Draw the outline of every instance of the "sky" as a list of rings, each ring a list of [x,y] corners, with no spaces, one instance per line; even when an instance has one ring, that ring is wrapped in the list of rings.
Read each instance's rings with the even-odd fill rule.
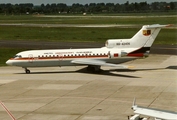
[[[127,2],[125,1],[129,1],[129,3],[136,2],[143,2],[147,1],[148,3],[157,2],[174,2],[177,0],[167,0],[169,1],[165,0],[0,0],[0,4],[3,3],[9,3],[14,4],[19,3],[17,4],[22,3],[33,3],[35,5],[41,5],[42,3],[46,4],[50,3],[48,4],[55,3],[64,3],[68,5],[72,5],[74,3],[79,3],[84,5],[88,3],[88,4],[91,3],[103,3],[101,2],[106,3],[117,3],[121,4]]]

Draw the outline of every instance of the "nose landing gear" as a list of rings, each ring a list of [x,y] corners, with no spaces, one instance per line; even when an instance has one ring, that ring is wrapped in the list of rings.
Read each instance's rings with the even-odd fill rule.
[[[26,73],[26,74],[30,74],[30,70],[26,68],[24,68]]]

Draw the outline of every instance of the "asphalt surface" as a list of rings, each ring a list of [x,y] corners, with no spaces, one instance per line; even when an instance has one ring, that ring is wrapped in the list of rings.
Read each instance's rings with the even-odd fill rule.
[[[3,48],[3,47],[10,48],[14,48],[31,49],[66,49],[83,48],[96,48],[103,47],[104,45],[104,43],[86,42],[47,42],[31,41],[19,40],[0,40],[0,47]],[[153,45],[151,49],[151,54],[162,54],[177,55],[177,45]]]
[[[31,74],[26,74],[22,68],[18,67],[0,67],[0,100],[9,110],[15,118],[17,120],[127,120],[127,116],[134,114],[131,108],[134,97],[137,99],[137,105],[146,107],[162,109],[162,110],[177,111],[177,70],[177,55],[163,55],[151,54],[147,59],[138,59],[124,64],[130,65],[135,67],[129,70],[121,70],[110,67],[102,67],[102,72],[95,74],[87,72],[85,66],[68,67],[28,68],[31,70]],[[0,104],[0,120],[11,120],[9,116]]]

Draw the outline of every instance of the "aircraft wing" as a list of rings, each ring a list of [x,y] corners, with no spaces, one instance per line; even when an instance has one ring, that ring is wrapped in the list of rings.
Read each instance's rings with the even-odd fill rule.
[[[114,67],[122,69],[128,69],[129,67],[125,65],[120,65],[109,63],[104,62],[106,61],[96,60],[89,60],[81,59],[79,60],[75,60],[71,61],[71,63],[83,65],[90,65],[103,66],[107,66]]]
[[[133,105],[132,108],[134,111],[134,113],[147,116],[156,118],[164,120],[177,120],[177,113],[169,111],[162,110],[158,109],[148,108],[135,105]]]

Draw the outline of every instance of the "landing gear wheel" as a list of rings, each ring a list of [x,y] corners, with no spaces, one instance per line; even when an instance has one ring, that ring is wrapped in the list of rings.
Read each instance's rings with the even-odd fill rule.
[[[101,71],[100,66],[89,65],[87,68],[87,71],[94,73],[99,73]]]
[[[30,70],[29,69],[25,69],[25,72],[28,74],[30,74]]]

